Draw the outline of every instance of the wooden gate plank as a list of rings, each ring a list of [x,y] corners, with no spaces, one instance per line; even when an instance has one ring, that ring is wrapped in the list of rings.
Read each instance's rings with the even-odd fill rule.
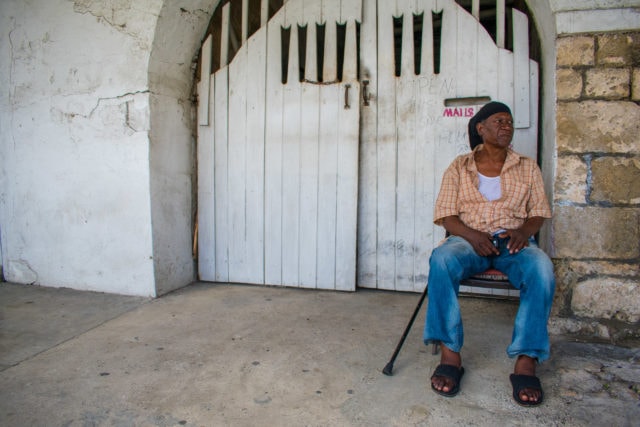
[[[357,212],[358,174],[358,150],[359,110],[355,108],[347,109],[343,106],[340,112],[338,151],[336,211],[336,246],[335,255],[336,259],[335,290],[351,291],[355,290],[356,270]],[[340,85],[338,89],[343,91],[337,96],[341,97],[346,89],[346,84],[350,84],[349,91],[354,96],[359,96],[357,81]]]
[[[245,124],[246,130],[246,190],[247,194],[245,203],[247,215],[246,224],[246,253],[247,277],[250,283],[264,283],[264,147],[265,115],[266,41],[266,31],[258,31],[252,35],[246,44],[247,66],[250,71],[247,75],[246,85],[247,91],[247,100]]]
[[[480,0],[473,0],[472,3],[472,16],[478,20],[479,22],[480,18]]]
[[[216,265],[215,272],[217,281],[230,282],[230,242],[233,237],[231,233],[229,183],[229,66],[230,3],[226,3],[222,10],[221,27],[220,68],[215,74],[215,117],[214,126],[215,140],[214,144],[215,156],[214,174],[215,178],[215,197],[217,209],[215,218],[216,238]]]
[[[537,134],[539,119],[538,114],[539,74],[538,63],[530,59],[529,72],[529,77],[530,81],[529,86],[529,103],[530,125],[526,128],[515,129],[513,146],[516,151],[534,159],[538,159],[538,132]]]
[[[442,108],[439,104],[432,101],[434,89],[437,85],[438,78],[433,78],[428,75],[421,75],[417,87],[416,95],[418,99],[416,106],[417,121],[416,130],[417,143],[415,156],[418,162],[416,169],[415,189],[416,199],[414,214],[415,218],[416,240],[415,256],[416,260],[413,271],[415,281],[414,290],[423,290],[427,282],[428,264],[431,249],[439,238],[435,236],[439,228],[433,226],[433,209],[435,202],[436,171],[439,159],[435,149],[438,136],[437,131],[436,120],[441,120],[441,114]]]
[[[317,26],[321,12],[321,2],[315,2],[305,8],[305,21],[307,29],[306,57],[305,60],[305,80],[311,82],[316,82],[318,79],[318,61]]]
[[[513,26],[514,30],[513,43],[513,61],[514,65],[513,69],[514,91],[514,102],[512,106],[514,117],[514,128],[528,128],[530,125],[530,114],[529,103],[530,93],[529,82],[530,78],[529,65],[528,23],[527,16],[523,13],[513,9]]]
[[[214,74],[214,153],[215,162],[214,167],[215,195],[215,206],[217,207],[215,215],[216,244],[215,249],[215,281],[229,282],[229,243],[230,237],[229,232],[230,228],[229,213],[229,179],[228,154],[228,67],[224,66]]]
[[[477,23],[474,18],[459,7],[455,7],[456,20],[456,24],[454,28],[443,28],[443,37],[446,37],[448,43],[447,47],[443,49],[442,55],[447,55],[455,51],[455,70],[453,74],[456,82],[454,96],[462,98],[477,95],[479,61],[482,61],[483,66],[488,64],[492,61],[492,57],[486,58],[479,57],[478,52],[481,36],[484,31]]]
[[[201,166],[197,171],[197,193],[198,199],[197,226],[197,245],[198,275],[201,280],[215,280],[215,226],[214,222],[215,212],[214,187],[214,142],[213,127],[209,125],[209,119],[210,111],[214,111],[213,100],[211,93],[212,82],[211,69],[211,55],[212,37],[208,36],[201,49],[200,70],[200,80],[197,87],[198,99],[198,130],[197,157]]]
[[[305,83],[301,85],[300,112],[300,124],[301,128],[300,141],[300,187],[299,191],[300,205],[300,214],[299,251],[298,264],[299,286],[310,288],[316,288],[317,263],[318,221],[318,158],[319,118],[320,89],[318,85]],[[304,68],[305,72],[304,79],[309,82],[316,82],[318,77],[317,62],[317,30],[316,23],[321,13],[321,3],[317,2],[305,3],[303,15],[300,19],[300,25],[306,26],[306,44],[305,49],[306,55]]]
[[[247,227],[248,223],[247,210],[247,165],[246,161],[247,151],[246,119],[247,103],[248,57],[240,50],[229,65],[229,104],[228,155],[228,175],[230,192],[228,196],[230,228],[229,253],[229,281],[237,283],[250,283],[251,275],[249,270],[247,248],[248,242]]]
[[[396,233],[395,237],[396,255],[396,273],[394,290],[414,291],[414,279],[413,274],[415,261],[414,257],[415,245],[415,210],[416,204],[415,195],[416,159],[415,104],[415,85],[413,81],[403,78],[398,84],[397,92],[398,96],[397,108],[398,112],[397,116],[402,122],[398,124],[397,178],[396,215]]]
[[[414,206],[413,213],[414,233],[413,254],[414,260],[412,273],[413,281],[412,291],[422,291],[427,282],[428,266],[428,260],[431,250],[434,245],[435,235],[433,222],[434,190],[435,180],[434,171],[439,158],[434,151],[437,134],[435,124],[437,119],[441,119],[442,108],[437,99],[437,92],[440,86],[440,78],[434,74],[434,56],[432,11],[440,10],[434,0],[422,0],[417,3],[417,13],[423,13],[423,25],[420,75],[416,77],[415,90],[415,150],[414,154],[416,161],[413,187],[414,195]]]
[[[338,19],[339,23],[348,23],[352,22],[355,26],[355,21],[363,22],[362,7],[362,0],[357,0],[353,1],[340,1],[340,15]],[[363,0],[366,1],[371,1],[369,0]]]
[[[493,99],[504,103],[512,108],[514,99],[513,86],[504,84],[504,82],[512,82],[513,76],[513,53],[505,49],[498,49],[498,59],[497,92]]]
[[[396,2],[378,2],[378,77],[377,100],[378,106],[377,125],[378,129],[377,144],[377,241],[376,249],[377,259],[377,288],[384,289],[394,289],[396,276],[395,265],[396,250],[395,239],[396,212],[395,208],[396,194],[396,185],[397,121],[395,107],[397,100],[395,90],[395,75],[393,17],[396,10]]]
[[[320,121],[319,105],[320,101],[320,86],[313,84],[303,84],[301,98],[301,122],[302,129],[300,143],[300,188],[299,192],[300,198],[299,285],[305,287],[316,288],[317,261],[318,223],[318,161],[319,149],[318,145]]]
[[[221,23],[221,38],[220,61],[220,66],[223,67],[228,65],[229,57],[229,46],[230,24],[230,3],[228,3],[223,6],[222,12]]]
[[[505,0],[496,0],[496,44],[500,49],[505,47],[506,30],[505,32]]]
[[[198,124],[202,126],[209,125],[209,117],[210,80],[212,65],[212,37],[210,34],[203,44],[201,48],[200,75],[200,80],[198,90]]]
[[[349,90],[349,105],[338,101],[339,113],[339,133],[338,152],[336,226],[336,273],[335,286],[336,290],[351,291],[355,290],[356,280],[357,223],[358,209],[357,201],[358,197],[358,155],[359,145],[358,141],[360,120],[357,100],[360,98],[360,88],[357,78],[355,65],[357,61],[356,29],[355,20],[349,20],[347,24],[347,30],[345,44],[345,69],[343,75],[343,82],[340,86],[339,97]]]
[[[261,0],[260,13],[260,22],[261,27],[265,27],[265,24],[266,26],[268,22],[269,6],[269,0]]]
[[[324,58],[323,69],[323,82],[328,83],[337,81],[337,29],[335,20],[327,20],[325,28]]]
[[[249,10],[248,6],[249,4],[249,0],[242,0],[241,13],[242,13],[241,22],[241,45],[244,45],[246,43],[248,34],[248,22]]]
[[[346,27],[345,48],[343,68],[343,81],[345,82],[358,84],[356,86],[352,86],[354,90],[349,96],[349,101],[350,107],[359,110],[359,102],[360,98],[359,87],[357,72],[357,58],[358,60],[356,33],[356,24],[355,20],[349,20]],[[355,136],[357,141],[359,136],[357,133]]]
[[[336,221],[337,187],[337,170],[338,142],[339,134],[336,122],[339,112],[339,86],[335,85],[322,86],[320,93],[320,114],[319,147],[319,175],[318,204],[320,211],[318,218],[318,235],[323,237],[318,242],[317,287],[321,289],[335,289],[336,277]]]
[[[415,243],[415,213],[416,139],[416,80],[414,62],[413,11],[411,5],[406,0],[398,1],[398,6],[402,12],[403,21],[401,59],[401,75],[396,81],[397,154],[396,215],[396,233],[394,238],[396,249],[396,273],[394,290],[414,291],[414,280],[413,273],[415,265],[414,253]]]
[[[433,20],[432,15],[435,10],[436,12],[436,5],[434,4],[434,0],[419,0],[417,8],[417,12],[423,14],[423,27],[421,45],[422,50],[421,54],[420,75],[425,76],[431,76],[434,72],[434,55]]]
[[[269,107],[266,111],[265,138],[265,284],[278,285],[282,284],[282,195],[283,181],[282,177],[283,159],[284,88],[282,81],[281,42],[282,14],[279,14],[272,18],[268,25],[267,46],[266,86]]]
[[[197,171],[198,223],[197,243],[198,253],[198,266],[199,280],[215,281],[215,205],[214,190],[215,186],[214,175],[214,127],[207,123],[198,127],[197,157],[199,166]],[[209,83],[198,87],[199,100],[198,109],[206,108],[207,113],[215,113],[214,97],[209,95],[213,78],[205,66],[201,77],[201,82],[206,79]],[[206,107],[202,106],[205,98],[210,105]],[[208,96],[202,96],[206,92]]]
[[[455,50],[451,50],[456,48],[457,32],[457,7],[453,1],[447,1],[438,3],[442,10],[441,27],[441,45],[440,50],[441,54],[440,61],[440,75],[444,75],[455,76],[456,71],[457,57]]]
[[[283,138],[283,185],[282,190],[283,194],[282,221],[283,225],[282,250],[282,284],[289,286],[299,286],[299,259],[300,227],[300,159],[301,119],[301,86],[299,80],[298,37],[297,24],[292,20],[290,36],[288,79],[284,89],[284,115]]]
[[[366,90],[371,99],[366,105],[363,97],[354,105],[359,105],[361,110],[359,186],[360,190],[358,194],[358,228],[357,283],[360,287],[377,288],[377,259],[376,255],[377,239],[377,107],[377,38],[377,1],[368,1],[363,5],[360,41],[360,64],[362,87],[362,93]]]

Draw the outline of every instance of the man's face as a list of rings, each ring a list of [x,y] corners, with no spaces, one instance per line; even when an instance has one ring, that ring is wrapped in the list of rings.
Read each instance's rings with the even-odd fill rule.
[[[512,117],[509,113],[501,112],[492,115],[483,121],[477,124],[477,129],[478,133],[482,138],[484,144],[492,145],[504,148],[508,147],[511,142],[514,130]]]

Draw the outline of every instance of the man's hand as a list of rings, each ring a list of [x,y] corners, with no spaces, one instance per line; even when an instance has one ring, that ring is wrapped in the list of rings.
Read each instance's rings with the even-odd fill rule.
[[[545,219],[541,217],[531,217],[525,221],[525,223],[518,229],[507,230],[499,235],[501,238],[509,237],[509,240],[507,244],[507,248],[511,254],[518,252],[529,245],[529,238],[539,231]]]
[[[473,247],[475,251],[478,255],[482,256],[499,255],[499,250],[494,246],[491,234],[482,232],[475,230],[470,230],[472,231],[463,236]]]
[[[508,237],[507,248],[510,254],[517,253],[525,247],[529,245],[529,236],[520,229],[515,229],[513,230],[507,230],[499,235],[499,237],[504,238]]]
[[[452,235],[456,235],[462,237],[470,243],[478,255],[483,256],[498,255],[499,251],[493,244],[492,238],[491,234],[482,232],[468,227],[460,220],[458,216],[451,216],[443,218],[443,224],[446,230]]]

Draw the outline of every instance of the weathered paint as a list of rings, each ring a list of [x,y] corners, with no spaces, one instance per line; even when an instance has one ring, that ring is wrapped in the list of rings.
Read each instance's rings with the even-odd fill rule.
[[[0,222],[2,265],[5,277],[18,282],[141,295],[159,294],[188,283],[192,279],[191,241],[192,226],[191,209],[193,125],[191,94],[193,83],[193,61],[218,0],[192,0],[187,6],[164,0],[104,2],[49,0],[32,1],[4,0],[0,3],[0,86],[8,89],[0,92]],[[604,31],[618,31],[631,19],[636,29],[638,0],[581,2],[580,10],[575,10],[575,2],[567,0],[535,1],[526,2],[534,14],[542,40],[544,89],[542,166],[550,195],[556,177],[555,122],[555,48],[557,23],[572,22],[567,33],[593,29],[577,25],[594,22],[581,18],[592,15]],[[549,251],[554,251],[549,232],[544,233]],[[558,170],[558,180],[567,174]],[[371,78],[371,88],[378,84]]]

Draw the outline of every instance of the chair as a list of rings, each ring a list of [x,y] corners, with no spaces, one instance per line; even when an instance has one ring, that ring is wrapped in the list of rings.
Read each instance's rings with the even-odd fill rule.
[[[516,300],[519,299],[519,291],[514,288],[509,281],[506,274],[494,268],[489,268],[483,272],[472,276],[466,279],[461,280],[460,284],[459,295],[468,296],[473,296],[500,299]],[[450,233],[446,232],[444,237],[449,237]],[[477,289],[485,289],[482,291]]]
[[[519,291],[514,288],[509,281],[507,275],[500,271],[494,268],[489,268],[483,272],[472,276],[466,279],[461,280],[460,285],[459,295],[466,296],[492,298],[496,299],[515,300],[519,300]],[[440,343],[432,343],[432,354],[438,355]],[[476,290],[481,288],[483,291]]]
[[[500,299],[516,300],[519,299],[519,291],[514,288],[509,281],[507,275],[497,269],[489,268],[488,270],[465,279],[460,282],[460,295],[469,296],[475,296]],[[485,290],[481,291],[477,288]]]

